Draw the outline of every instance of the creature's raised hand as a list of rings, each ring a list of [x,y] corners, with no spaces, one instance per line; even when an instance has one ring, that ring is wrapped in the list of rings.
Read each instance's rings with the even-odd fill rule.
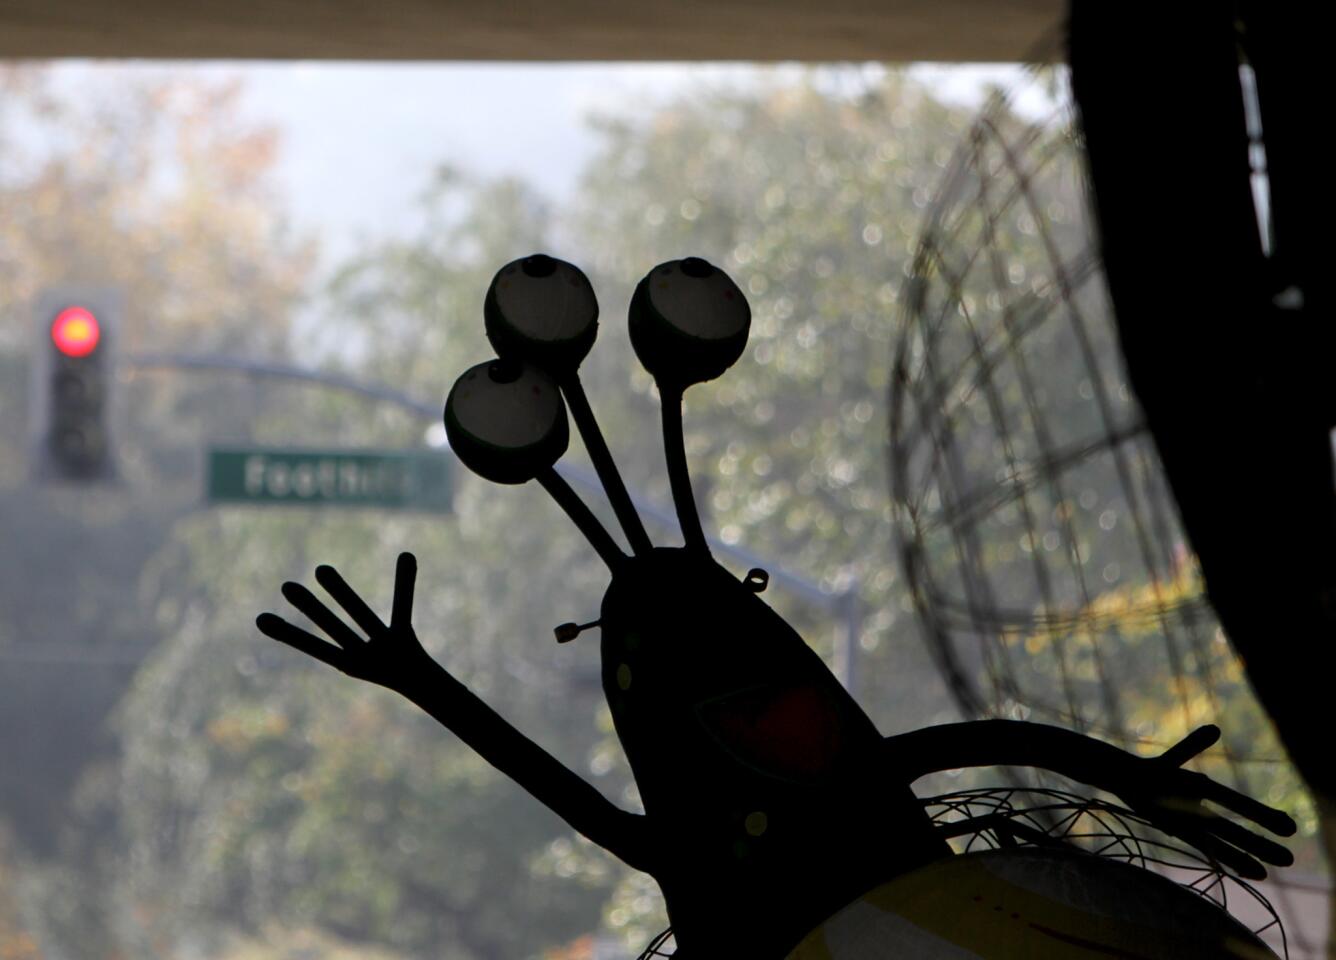
[[[411,623],[412,604],[417,567],[415,556],[404,552],[398,558],[391,616],[388,627],[353,590],[331,565],[318,566],[315,575],[317,580],[366,636],[361,636],[303,585],[288,581],[281,586],[284,597],[323,631],[331,643],[289,623],[273,613],[261,613],[256,621],[257,627],[266,635],[330,665],[351,676],[393,689],[400,689],[432,661],[417,639]]]
[[[1208,801],[1281,836],[1291,836],[1297,828],[1290,816],[1217,782],[1203,774],[1183,769],[1182,765],[1213,745],[1221,737],[1218,726],[1199,727],[1158,757],[1136,758],[1134,775],[1118,786],[1117,794],[1131,808],[1151,821],[1156,827],[1187,842],[1247,879],[1263,879],[1267,874],[1262,862],[1284,867],[1293,863],[1293,855],[1284,847],[1209,810],[1202,801]]]

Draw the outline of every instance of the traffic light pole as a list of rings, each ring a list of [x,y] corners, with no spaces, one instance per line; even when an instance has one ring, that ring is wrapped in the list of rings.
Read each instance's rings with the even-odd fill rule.
[[[171,353],[139,353],[121,357],[120,366],[130,369],[209,370],[227,373],[239,373],[257,377],[304,382],[335,390],[346,392],[399,407],[421,417],[435,419],[441,415],[441,406],[424,403],[392,388],[361,382],[341,375],[289,365],[234,357]]]
[[[34,301],[35,334],[32,357],[31,428],[31,459],[33,474],[44,481],[95,483],[109,480],[116,476],[112,418],[114,366],[122,298],[115,289],[64,286],[45,289]]]
[[[307,383],[396,406],[416,416],[434,422],[441,417],[441,404],[427,403],[388,386],[365,383],[346,376],[292,365],[235,357],[172,353],[140,353],[121,356],[119,366],[124,369],[201,370]],[[776,566],[753,552],[709,534],[705,536],[711,550],[748,568],[761,567],[768,571],[772,580],[811,605],[836,615],[841,621],[841,636],[835,652],[835,671],[848,690],[854,693],[861,614],[858,598],[859,582],[856,578],[838,592],[830,592],[801,575]],[[572,464],[558,462],[556,472],[573,485],[606,500],[604,488],[594,472]],[[672,530],[677,524],[675,512],[629,490],[631,500],[640,515]]]

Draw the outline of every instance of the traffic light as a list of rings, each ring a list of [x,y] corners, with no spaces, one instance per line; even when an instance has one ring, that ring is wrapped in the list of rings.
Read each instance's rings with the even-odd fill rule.
[[[44,479],[90,481],[108,478],[114,474],[111,441],[111,396],[114,374],[112,361],[118,305],[116,296],[104,292],[91,294],[70,290],[52,290],[39,298],[37,313],[37,354],[34,358],[40,395],[35,398],[38,415],[37,446],[38,474]]]

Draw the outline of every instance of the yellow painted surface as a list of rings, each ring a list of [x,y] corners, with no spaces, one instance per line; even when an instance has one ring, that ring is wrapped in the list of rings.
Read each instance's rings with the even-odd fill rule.
[[[1259,960],[1275,956],[1220,909],[1162,877],[1119,863],[1095,857],[1028,851],[993,851],[950,858],[884,884],[843,909],[810,935],[791,954],[788,960],[871,960],[893,956],[900,960],[1080,960],[1112,957],[1124,960]]]

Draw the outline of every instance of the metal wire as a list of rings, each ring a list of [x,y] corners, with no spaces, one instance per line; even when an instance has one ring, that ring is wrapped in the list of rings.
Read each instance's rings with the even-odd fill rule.
[[[1086,217],[1082,148],[1062,70],[1034,70],[1020,88],[996,93],[982,109],[952,158],[922,227],[898,324],[890,392],[890,476],[900,557],[923,635],[958,707],[968,716],[1046,719],[1136,750],[1168,745],[1178,732],[1224,717],[1219,668],[1233,665],[1190,552],[1151,437],[1128,386],[1093,230]],[[1249,793],[1249,769],[1287,761],[1225,746],[1209,755],[1224,762],[1232,786]],[[1134,719],[1161,683],[1158,729]],[[1277,881],[1282,907],[1289,916],[1283,874]],[[1040,807],[1040,821],[1061,812]],[[1017,787],[1031,783],[1008,771]]]
[[[988,788],[962,791],[923,800],[933,823],[955,842],[958,852],[1025,846],[1074,846],[1084,851],[1171,876],[1179,884],[1228,911],[1231,896],[1251,899],[1263,912],[1266,919],[1249,927],[1260,936],[1275,930],[1282,957],[1290,956],[1283,925],[1274,906],[1258,889],[1216,861],[1187,846],[1171,841],[1146,819],[1119,805],[1054,789],[1034,788]]]
[[[671,927],[657,935],[637,958],[637,960],[649,960],[656,957],[672,957],[676,951],[676,946]]]
[[[1192,892],[1228,911],[1231,897],[1252,901],[1263,913],[1263,921],[1247,925],[1256,935],[1277,937],[1280,956],[1289,958],[1289,945],[1278,912],[1263,893],[1218,862],[1164,835],[1145,818],[1120,805],[1047,787],[1002,787],[965,790],[928,798],[922,801],[932,823],[959,853],[1030,846],[1080,850],[1165,875]],[[638,960],[675,955],[671,927],[657,935],[640,955]]]

